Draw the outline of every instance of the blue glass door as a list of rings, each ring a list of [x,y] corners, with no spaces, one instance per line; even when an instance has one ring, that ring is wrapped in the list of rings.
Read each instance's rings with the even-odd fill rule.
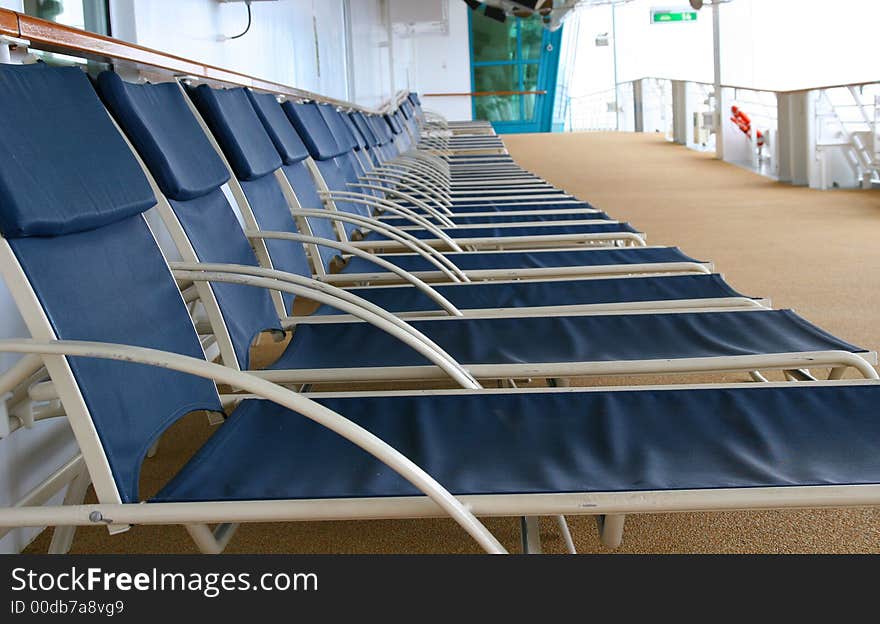
[[[551,130],[553,105],[562,29],[552,33],[544,28],[540,17],[522,18],[510,17],[503,23],[487,17],[480,11],[469,12],[472,90],[476,95],[472,97],[474,118],[490,121],[498,133],[546,132]]]

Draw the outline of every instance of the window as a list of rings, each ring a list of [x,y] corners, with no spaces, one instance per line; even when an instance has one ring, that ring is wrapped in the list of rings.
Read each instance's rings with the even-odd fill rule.
[[[109,0],[23,0],[24,13],[34,17],[98,34],[107,35],[111,34],[108,8]],[[85,65],[90,73],[97,73],[108,67],[105,63],[101,63],[67,55],[38,51],[31,51],[49,64],[62,65]]]
[[[24,12],[31,16],[99,34],[110,35],[108,4],[108,0],[24,0]]]
[[[549,130],[550,116],[544,113],[552,112],[552,101],[561,32],[550,33],[544,27],[540,17],[522,18],[509,17],[505,22],[499,22],[486,16],[480,10],[470,12],[472,80],[472,90],[476,92],[547,91],[549,95],[525,94],[496,94],[473,97],[474,118],[492,121],[498,131],[520,132]]]

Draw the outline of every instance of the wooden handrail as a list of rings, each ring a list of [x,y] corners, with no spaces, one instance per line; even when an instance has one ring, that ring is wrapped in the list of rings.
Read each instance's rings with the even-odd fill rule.
[[[496,96],[525,95],[547,95],[547,90],[536,90],[534,91],[492,91],[470,92],[462,92],[458,93],[454,92],[448,93],[427,93],[421,94],[421,97],[446,97],[469,96],[473,97]]]
[[[0,34],[15,37],[19,36],[17,13],[6,9],[0,9]]]
[[[105,62],[123,62],[144,67],[156,68],[178,75],[192,76],[284,95],[296,99],[312,100],[380,115],[394,109],[406,96],[406,92],[400,92],[378,109],[367,108],[350,102],[330,97],[178,56],[106,36],[89,32],[37,18],[6,9],[0,9],[0,33],[28,40],[33,49],[68,54]]]

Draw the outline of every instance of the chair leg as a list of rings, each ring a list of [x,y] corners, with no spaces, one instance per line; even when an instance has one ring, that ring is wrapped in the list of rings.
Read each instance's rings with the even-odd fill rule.
[[[200,552],[204,554],[220,554],[225,548],[237,529],[239,525],[238,523],[225,523],[216,526],[213,530],[206,524],[189,524],[184,527],[192,538]]]
[[[522,550],[523,554],[543,554],[540,535],[540,518],[536,516],[523,516],[521,519],[521,528]]]
[[[623,537],[625,514],[608,514],[597,516],[597,522],[599,533],[601,543],[607,547],[612,549],[616,549],[621,545]]]
[[[564,515],[555,516],[560,533],[566,545],[566,550],[568,554],[578,554],[572,538],[566,519]]]
[[[79,505],[83,504],[91,479],[84,463],[83,467],[74,479],[69,484],[63,500],[63,505]],[[75,526],[59,526],[54,529],[48,552],[51,554],[67,554],[71,548],[77,527]]]
[[[828,376],[828,380],[837,380],[842,379],[846,371],[846,367],[837,367],[831,369]]]

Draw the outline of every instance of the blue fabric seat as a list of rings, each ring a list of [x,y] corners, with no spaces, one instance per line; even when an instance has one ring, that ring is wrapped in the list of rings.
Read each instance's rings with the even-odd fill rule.
[[[874,484],[880,482],[880,424],[875,407],[880,399],[880,386],[818,387],[759,387],[754,388],[614,391],[548,393],[340,398],[317,399],[325,406],[344,414],[411,458],[455,494],[539,494]],[[312,499],[413,496],[419,493],[398,475],[351,444],[298,415],[261,401],[246,401],[155,499],[161,501]]]
[[[605,212],[584,212],[582,213],[566,213],[537,215],[534,219],[530,216],[507,215],[501,214],[486,216],[458,216],[451,218],[456,225],[483,225],[490,226],[501,223],[518,223],[531,220],[548,222],[557,221],[575,221],[612,220]],[[402,227],[412,226],[413,222],[403,217],[389,217],[381,219],[385,223]]]
[[[635,233],[639,232],[628,223],[611,223],[593,224],[588,223],[584,224],[558,225],[540,225],[516,227],[505,227],[455,228],[445,228],[444,232],[453,239],[464,238],[493,238],[588,234],[609,233]],[[410,234],[420,239],[436,239],[438,235],[428,230],[408,230]],[[365,238],[369,240],[387,239],[385,235],[372,231]]]
[[[866,352],[825,332],[788,310],[756,310],[752,311],[654,314],[634,314],[474,319],[456,318],[409,322],[463,365],[647,360],[714,357],[836,350]],[[361,323],[299,324],[287,349],[271,369],[337,368],[429,365],[428,361],[412,349],[375,327]]]
[[[594,209],[589,203],[580,201],[574,201],[570,203],[559,203],[539,204],[517,203],[510,200],[502,202],[490,201],[486,203],[457,204],[454,209],[454,214],[459,215],[467,215],[467,213],[480,212],[495,212],[502,213],[506,211],[574,209],[579,208]],[[515,217],[521,220],[525,217]],[[530,215],[527,219],[533,219]]]
[[[743,296],[730,287],[719,274],[605,279],[542,281],[526,281],[494,283],[435,285],[435,290],[461,310],[555,306],[700,299],[712,299]],[[389,311],[397,313],[417,311],[436,310],[438,305],[417,288],[395,286],[352,289],[353,293]],[[340,314],[339,310],[321,305],[316,314]]]
[[[698,262],[674,247],[627,248],[557,251],[508,251],[501,253],[483,252],[443,253],[462,270],[473,270],[547,268],[589,266],[602,266],[624,264]],[[436,271],[438,268],[421,256],[404,254],[386,255],[385,259],[409,271]],[[384,271],[373,263],[357,257],[352,257],[345,266],[341,273],[374,273]]]

